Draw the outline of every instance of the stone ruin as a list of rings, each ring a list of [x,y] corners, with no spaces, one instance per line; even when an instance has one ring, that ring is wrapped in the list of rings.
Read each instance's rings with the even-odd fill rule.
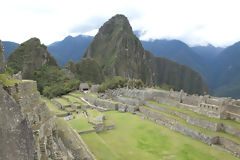
[[[213,121],[176,110],[159,105],[156,102],[174,107],[192,111],[199,114],[218,119],[230,119],[237,122],[240,122],[240,100],[236,100],[229,98],[225,98],[213,97],[209,95],[190,95],[181,90],[180,92],[172,90],[168,91],[147,88],[142,90],[136,89],[119,88],[114,90],[108,90],[103,94],[98,94],[98,98],[85,95],[84,99],[93,104],[101,111],[114,110],[121,112],[128,112],[139,115],[143,119],[148,119],[158,124],[163,125],[172,130],[176,131],[200,141],[221,150],[231,154],[236,157],[240,158],[240,144],[236,141],[227,137],[218,134],[212,135],[205,133],[200,130],[192,128],[183,124],[177,119],[168,115],[173,115],[182,119],[188,124],[216,132],[222,132],[238,138],[240,137],[240,128],[220,121]]]
[[[5,72],[6,68],[5,59],[4,48],[2,43],[0,39],[0,74],[6,73]]]
[[[235,121],[240,122],[240,100],[236,100],[231,98],[221,97],[215,97],[208,95],[199,95],[201,96],[195,95],[190,95],[186,93],[184,93],[182,89],[180,92],[179,92],[171,90],[172,91],[167,91],[160,93],[159,92],[160,96],[156,96],[152,98],[159,102],[167,104],[176,106],[185,107],[185,108],[206,116],[221,119],[230,119]]]
[[[135,101],[138,101],[139,105],[144,104],[148,100],[154,100],[160,103],[187,109],[206,116],[221,119],[230,119],[235,121],[240,122],[240,99],[236,100],[228,97],[215,97],[208,95],[190,95],[186,93],[182,90],[180,92],[171,90],[170,91],[151,89],[147,89],[141,90],[135,89],[131,90],[124,88],[114,90],[108,90],[105,95],[105,98],[109,98],[117,100],[128,101],[128,97],[135,98]]]

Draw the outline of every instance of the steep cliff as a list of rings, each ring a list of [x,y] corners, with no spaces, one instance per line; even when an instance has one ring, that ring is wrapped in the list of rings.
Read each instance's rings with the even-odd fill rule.
[[[24,160],[47,160],[51,159],[55,160],[70,159],[75,159],[79,160],[86,159],[92,159],[86,151],[86,147],[82,143],[81,137],[73,130],[66,125],[51,112],[43,101],[41,100],[39,92],[37,90],[37,85],[35,81],[27,80],[19,80],[15,83],[8,86],[4,85],[4,90],[1,84],[0,87],[0,127],[0,137],[1,135],[0,144],[0,159],[8,159],[15,160],[13,159]]]
[[[162,58],[158,58],[154,57],[152,53],[144,50],[141,43],[138,38],[134,35],[131,27],[128,20],[125,16],[121,15],[116,15],[106,22],[104,24],[99,30],[93,41],[88,48],[84,56],[84,57],[88,58],[92,58],[99,64],[102,71],[105,76],[113,76],[117,75],[130,78],[141,79],[148,85],[159,85],[166,84],[173,85],[175,88],[182,89],[189,93],[202,93],[208,90],[206,84],[198,73],[183,65],[180,65],[169,60]]]
[[[31,127],[28,120],[23,114],[21,111],[21,108],[19,104],[17,104],[15,100],[4,90],[2,85],[0,83],[0,138],[0,159],[3,160],[32,160],[34,156],[34,144],[33,133]]]

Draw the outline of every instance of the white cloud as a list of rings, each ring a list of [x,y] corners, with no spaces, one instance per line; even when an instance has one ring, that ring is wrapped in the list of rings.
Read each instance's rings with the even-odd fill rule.
[[[61,39],[68,35],[85,34],[95,34],[98,28],[107,20],[118,13],[125,14],[129,19],[134,30],[141,30],[144,34],[140,39],[153,39],[158,38],[179,39],[191,45],[212,43],[217,46],[226,46],[240,40],[240,23],[239,19],[240,11],[238,8],[240,5],[240,0],[163,0],[150,0],[146,1],[140,0],[120,0],[122,1],[104,0],[99,1],[97,0],[70,0],[66,1],[62,0],[43,0],[39,1],[27,0],[6,0],[1,2],[0,9],[1,18],[0,31],[0,38],[3,40],[8,40],[21,43],[32,37],[39,37],[43,43],[48,44]]]

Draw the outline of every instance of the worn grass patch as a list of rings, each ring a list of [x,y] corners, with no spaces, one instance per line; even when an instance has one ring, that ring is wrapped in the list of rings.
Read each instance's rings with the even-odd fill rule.
[[[119,113],[115,111],[110,111],[104,113],[107,119],[111,119],[115,125],[115,130],[105,131],[97,134],[97,133],[86,134],[82,135],[83,138],[91,150],[99,160],[119,160],[117,159],[126,160],[163,160],[167,159],[180,160],[217,160],[222,159],[233,160],[238,159],[226,153],[209,146],[189,137],[183,135],[177,132],[171,130],[163,126],[157,124],[151,121],[145,119],[141,119],[139,116],[128,113]]]
[[[84,95],[81,93],[72,92],[69,94],[75,96],[79,97],[83,97]]]
[[[57,107],[53,102],[50,102],[52,101],[47,98],[42,96],[41,95],[41,100],[45,102],[50,111],[51,111],[56,114],[59,114],[66,113],[66,111],[58,109],[58,105]]]
[[[62,98],[54,98],[54,100],[55,100],[62,105],[71,105],[71,103],[70,103],[66,100]]]
[[[70,95],[68,95],[63,96],[67,98],[73,103],[86,104],[85,102],[78,98],[74,97],[69,94]]]
[[[88,118],[87,118],[81,113],[77,114],[74,114],[75,118],[75,119],[68,121],[67,122],[69,125],[77,131],[82,131],[89,130],[93,129],[93,125],[89,124],[88,122]]]
[[[93,122],[97,124],[100,123],[94,119],[96,118],[94,117],[103,117],[104,115],[100,112],[94,109],[88,109],[87,111],[89,115],[88,117],[89,121]]]

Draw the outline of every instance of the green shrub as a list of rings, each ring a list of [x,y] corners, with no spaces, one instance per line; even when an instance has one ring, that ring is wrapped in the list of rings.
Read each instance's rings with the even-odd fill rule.
[[[80,81],[75,79],[74,77],[65,72],[61,69],[59,67],[53,66],[43,66],[42,68],[34,72],[34,80],[36,80],[38,85],[38,89],[40,93],[49,98],[51,98],[69,93],[70,91],[75,90],[78,88]]]
[[[117,76],[115,77],[109,78],[103,83],[98,87],[98,92],[105,92],[105,90],[109,89],[113,89],[127,87],[128,85],[128,88],[135,88],[139,89],[144,87],[144,82],[143,84],[142,80],[132,80],[128,78],[125,78]]]

